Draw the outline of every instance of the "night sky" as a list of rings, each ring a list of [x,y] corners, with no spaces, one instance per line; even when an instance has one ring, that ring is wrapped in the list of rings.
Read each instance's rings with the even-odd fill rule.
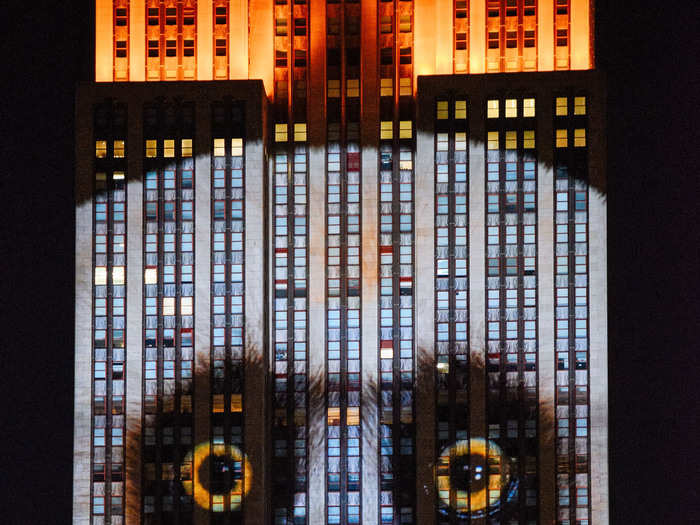
[[[597,0],[597,65],[608,77],[608,195],[611,513],[614,524],[700,523],[698,409],[700,285],[698,201],[700,197],[698,110],[700,102],[695,26],[700,18],[700,2],[640,2]],[[73,100],[76,81],[91,78],[91,2],[83,0],[5,0],[2,12],[2,82],[0,160],[0,269],[0,390],[2,402],[0,469],[0,524],[68,524],[71,516],[74,256],[73,149]]]

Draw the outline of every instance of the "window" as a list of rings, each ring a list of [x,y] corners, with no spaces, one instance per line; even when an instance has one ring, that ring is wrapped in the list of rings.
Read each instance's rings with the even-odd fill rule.
[[[275,142],[287,142],[288,139],[287,124],[275,124]]]
[[[385,140],[389,140],[393,138],[393,121],[380,121],[380,139]]]
[[[568,101],[567,97],[556,97],[555,102],[555,116],[566,116],[568,113]]]
[[[555,142],[557,148],[564,148],[568,147],[568,133],[566,129],[556,129]]]
[[[294,142],[305,142],[307,138],[307,127],[305,123],[294,123]]]
[[[487,118],[491,119],[494,118],[499,118],[499,100],[487,100]]]
[[[499,150],[499,133],[496,131],[489,131],[487,134],[487,150]]]

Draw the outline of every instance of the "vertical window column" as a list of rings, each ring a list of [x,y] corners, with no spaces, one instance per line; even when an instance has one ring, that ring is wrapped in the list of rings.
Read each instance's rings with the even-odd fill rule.
[[[571,0],[555,0],[554,10],[555,36],[555,69],[569,69],[570,61],[570,22]]]
[[[589,343],[589,331],[588,196],[588,172],[586,135],[587,127],[586,96],[562,96],[555,98],[555,152],[555,185],[554,189],[555,213],[555,292],[556,296],[555,329],[557,387],[556,392],[557,517],[560,525],[588,525],[590,512],[589,494],[590,484]]]
[[[454,73],[460,74],[468,72],[469,54],[469,25],[470,21],[469,14],[469,0],[454,0]]]
[[[436,350],[437,376],[437,419],[438,485],[440,502],[438,520],[441,525],[456,523],[470,515],[471,510],[468,490],[460,484],[464,477],[465,458],[461,455],[468,449],[469,429],[469,398],[468,287],[468,208],[468,182],[467,177],[468,155],[466,99],[438,100],[436,107],[435,166],[435,257]]]
[[[487,217],[487,406],[488,438],[500,446],[505,455],[489,456],[491,473],[501,473],[516,485],[512,492],[502,485],[496,490],[489,490],[488,504],[491,509],[507,503],[512,506],[512,519],[528,520],[537,518],[537,386],[536,207],[535,102],[533,98],[488,99],[487,106],[487,186],[486,191]],[[507,458],[518,458],[509,464],[502,464]]]
[[[93,292],[93,355],[92,456],[91,513],[94,523],[123,523],[124,513],[125,352],[126,248],[126,199],[125,184],[126,162],[125,155],[126,107],[103,104],[97,108],[95,115],[95,146],[93,218],[94,261]]]
[[[114,42],[114,81],[124,81],[129,80],[129,0],[114,0],[113,5],[114,13],[113,17],[114,23],[114,30],[113,34]]]

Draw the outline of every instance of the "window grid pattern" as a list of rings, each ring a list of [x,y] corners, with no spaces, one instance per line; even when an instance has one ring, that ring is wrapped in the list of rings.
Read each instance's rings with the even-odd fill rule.
[[[502,505],[505,523],[535,523],[538,515],[537,452],[538,399],[537,388],[537,172],[535,142],[534,98],[493,98],[487,101],[486,245],[487,331],[487,386],[486,413],[489,439],[497,443],[504,452],[503,457],[488,455],[489,474],[509,473],[516,486],[515,493],[504,502],[506,495],[494,490],[488,490],[488,505]]]
[[[309,16],[307,0],[275,0],[274,11],[275,37],[274,35],[275,59],[274,78],[276,121],[281,123],[292,122],[306,122],[309,39]]]
[[[454,37],[454,73],[467,73],[469,64],[469,26],[470,22],[469,13],[469,0],[454,0],[454,19],[453,23]]]
[[[155,104],[144,107],[145,156],[144,160],[144,294],[143,431],[143,492],[143,524],[186,523],[192,518],[192,463],[186,456],[192,447],[193,424],[192,405],[193,388],[194,240],[194,163],[192,152],[194,129],[194,109],[192,105]]]
[[[274,312],[273,322],[275,383],[274,390],[273,444],[274,502],[274,525],[303,525],[307,524],[308,376],[308,230],[307,175],[308,151],[305,142],[289,143],[277,143],[274,158]]]
[[[113,10],[113,54],[114,66],[113,77],[115,81],[127,81],[129,77],[129,0],[115,0],[112,2]]]
[[[379,523],[384,524],[414,524],[415,480],[414,320],[414,258],[414,225],[413,192],[414,188],[413,71],[413,24],[414,6],[412,1],[379,0],[378,4],[379,30],[377,45],[379,49],[380,103],[379,201],[378,205],[379,233],[379,295],[378,299],[379,337],[379,441],[380,458],[379,473]]]
[[[243,455],[229,453],[236,449],[243,451],[244,406],[246,401],[243,397],[245,356],[245,302],[244,298],[245,242],[245,163],[244,116],[242,106],[235,103],[217,103],[213,106],[212,129],[212,269],[211,296],[212,300],[211,323],[212,328],[211,373],[211,454],[213,458],[211,473],[212,487],[231,487],[230,490],[212,490],[210,495],[211,521],[213,525],[234,524],[242,523],[243,496],[246,491]]]
[[[147,0],[146,5],[146,80],[194,80],[196,76],[196,0]]]
[[[466,97],[436,101],[435,140],[435,331],[437,394],[437,478],[440,501],[450,503],[439,507],[438,525],[461,523],[469,508],[469,492],[452,487],[450,479],[459,479],[462,475],[455,443],[469,439],[469,410],[468,267],[469,246],[468,239],[468,159],[467,104]]]
[[[126,120],[126,107],[103,103],[95,110],[95,150],[93,206],[93,340],[92,395],[91,517],[94,524],[123,524],[124,502],[125,362],[125,338],[126,206],[125,182],[126,164],[125,150]]]
[[[586,96],[555,96],[555,187],[554,191],[555,213],[555,335],[557,359],[556,372],[557,380],[556,401],[557,507],[558,524],[563,525],[588,525],[591,510],[589,492],[590,488],[589,339],[588,182],[587,149],[584,136],[587,129]]]
[[[569,69],[570,65],[570,22],[571,0],[555,0],[554,10],[555,54],[555,69]]]
[[[486,51],[487,72],[537,71],[537,0],[487,0],[487,9],[486,30],[487,34]]]
[[[229,78],[229,39],[230,35],[229,24],[229,0],[213,0],[213,47],[214,51],[213,64],[213,76],[215,80],[224,80]]]
[[[354,0],[328,1],[326,5],[326,83],[327,87],[326,214],[327,228],[326,251],[326,436],[326,523],[330,525],[361,524],[361,443],[362,437],[361,400],[361,213],[360,94],[361,90],[360,3]]]

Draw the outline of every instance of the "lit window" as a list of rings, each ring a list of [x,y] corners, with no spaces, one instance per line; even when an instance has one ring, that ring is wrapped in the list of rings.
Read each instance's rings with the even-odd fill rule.
[[[150,140],[146,140],[146,157],[151,158],[153,158],[157,156],[157,140],[153,140],[149,139]]]
[[[487,101],[487,118],[491,119],[492,118],[499,118],[499,101],[494,99]]]
[[[506,144],[506,149],[510,150],[518,148],[517,147],[517,132],[515,131],[506,131],[506,136],[505,140]]]
[[[125,144],[124,140],[115,140],[113,146],[114,144],[114,149],[113,154],[114,158],[124,158],[125,154]]]
[[[517,99],[505,99],[505,118],[517,118]]]
[[[287,124],[275,124],[275,142],[287,142],[288,138]]]
[[[107,154],[107,142],[104,140],[100,140],[96,141],[96,157],[99,158],[105,158]]]
[[[408,96],[412,95],[412,81],[411,77],[404,77],[399,79],[399,96]]]
[[[523,100],[523,117],[535,117],[535,98],[527,98]]]
[[[586,145],[586,130],[584,129],[575,129],[574,132],[574,147],[585,147]]]
[[[437,150],[440,151],[447,151],[449,146],[448,139],[448,134],[446,133],[438,133],[437,136]]]
[[[307,135],[307,127],[305,123],[294,123],[294,142],[302,142],[306,141]]]
[[[107,271],[106,267],[101,267],[101,266],[95,268],[95,285],[106,285],[107,283]]]
[[[360,418],[359,407],[347,407],[347,426],[355,426],[360,424]]]
[[[568,101],[566,97],[557,97],[555,102],[556,116],[566,116],[568,113]]]
[[[381,121],[380,126],[380,138],[383,140],[389,140],[393,138],[393,125],[392,121]]]
[[[231,155],[234,156],[242,156],[243,154],[243,142],[242,138],[232,138],[231,141]]]
[[[393,78],[380,78],[380,96],[393,96]]]
[[[165,139],[164,142],[164,150],[163,154],[165,158],[171,158],[175,156],[175,141],[172,139]]]
[[[566,129],[556,129],[556,148],[564,148],[568,147],[568,135]]]
[[[157,269],[155,268],[147,268],[145,269],[144,280],[145,284],[156,284],[157,282]]]
[[[347,90],[346,96],[349,98],[359,97],[359,79],[348,79],[346,84]]]
[[[125,270],[124,266],[114,266],[112,273],[112,281],[114,285],[120,285],[124,284]]]
[[[448,119],[449,116],[448,103],[447,101],[438,101],[437,104],[437,119],[440,120]]]
[[[163,297],[163,315],[168,316],[175,315],[175,297]]]
[[[225,156],[225,139],[221,138],[215,138],[214,141],[214,156],[218,157]]]
[[[466,132],[456,132],[455,135],[455,150],[458,151],[466,151]]]
[[[399,28],[400,32],[410,32],[411,30],[411,19],[410,15],[406,14],[408,15],[401,15],[399,21]]]
[[[523,145],[524,149],[535,149],[535,130],[527,130],[523,132]]]
[[[191,157],[192,155],[192,139],[182,139],[181,142],[182,157]]]
[[[466,100],[455,100],[455,119],[466,119],[467,115],[467,111]]]
[[[340,96],[340,81],[336,79],[337,80],[328,80],[328,97],[331,98],[339,98]]]
[[[574,97],[574,115],[586,115],[586,96]]]
[[[181,315],[192,315],[193,311],[193,297],[182,297],[180,307],[181,311]]]
[[[400,121],[399,126],[399,138],[412,138],[412,121]]]
[[[487,139],[487,150],[499,150],[499,134],[496,130],[491,132],[488,132]]]

